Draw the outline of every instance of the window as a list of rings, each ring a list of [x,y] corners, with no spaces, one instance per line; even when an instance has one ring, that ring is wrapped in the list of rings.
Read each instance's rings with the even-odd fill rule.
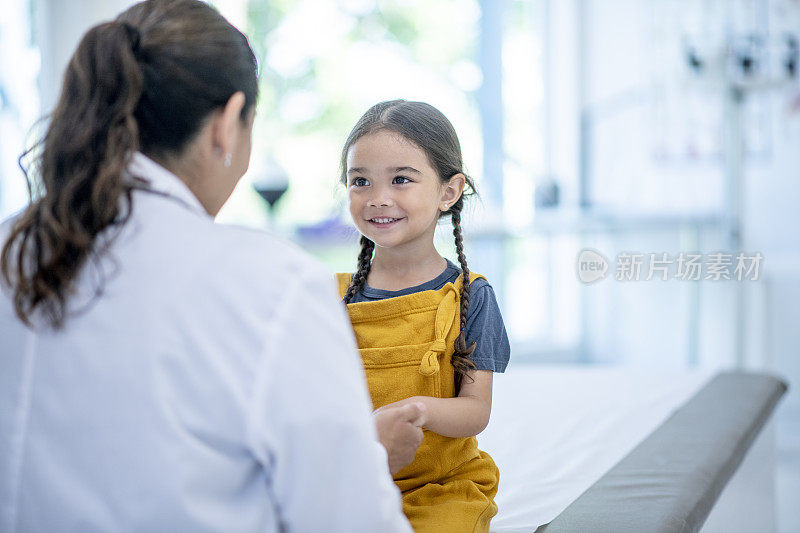
[[[27,133],[40,114],[37,82],[40,60],[38,48],[33,44],[32,20],[34,15],[32,3],[24,0],[10,3],[3,8],[3,15],[0,19],[0,219],[23,207],[26,201],[26,183],[22,173],[17,165],[17,160],[22,151]]]
[[[260,199],[249,185],[255,180],[288,179],[289,189],[277,208],[282,223],[293,226],[313,224],[340,214],[342,190],[337,186],[339,152],[349,130],[364,111],[378,101],[399,98],[425,100],[446,113],[458,131],[469,172],[480,179],[482,159],[478,107],[474,95],[481,83],[481,73],[475,59],[480,7],[475,0],[432,2],[425,0],[390,0],[386,2],[317,0],[254,0],[234,2],[217,2],[217,7],[248,35],[259,60],[261,85],[250,172],[220,216],[225,220],[263,225],[266,214]]]

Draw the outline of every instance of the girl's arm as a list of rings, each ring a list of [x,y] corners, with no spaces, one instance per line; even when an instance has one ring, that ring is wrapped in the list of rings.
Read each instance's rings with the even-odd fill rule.
[[[427,429],[444,436],[457,438],[474,436],[480,433],[488,424],[491,412],[493,371],[488,370],[472,370],[464,377],[458,397],[452,398],[437,398],[425,396],[414,396],[388,405],[378,409],[401,406],[412,402],[419,402],[425,404],[428,422],[423,426]]]

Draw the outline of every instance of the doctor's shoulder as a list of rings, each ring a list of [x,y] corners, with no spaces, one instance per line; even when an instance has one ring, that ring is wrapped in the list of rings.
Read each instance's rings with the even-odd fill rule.
[[[18,215],[13,216],[0,220],[0,246],[4,245],[10,233],[14,223]]]
[[[4,248],[9,237],[16,219],[16,216],[12,216],[0,221],[0,251]],[[0,275],[0,295],[5,294],[10,295],[10,289],[6,285],[4,281],[4,277]]]
[[[0,243],[4,243],[9,236],[14,226],[24,214],[25,210],[22,209],[4,218],[0,219]]]
[[[299,278],[330,279],[332,275],[327,267],[294,243],[259,229],[223,224],[213,224],[215,245],[218,249],[214,255],[219,261],[219,266],[224,270],[230,270],[244,276],[258,276],[272,285],[282,285],[291,284]]]

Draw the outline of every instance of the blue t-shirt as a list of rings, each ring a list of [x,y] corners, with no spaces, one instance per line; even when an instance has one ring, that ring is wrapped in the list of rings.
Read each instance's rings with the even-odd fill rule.
[[[510,357],[510,344],[497,301],[491,285],[483,279],[478,279],[470,284],[470,299],[467,316],[466,327],[467,347],[474,341],[477,345],[470,358],[479,370],[490,370],[496,372],[504,372]],[[366,285],[350,299],[351,303],[374,301],[411,294],[428,290],[438,290],[450,282],[455,282],[462,271],[448,259],[446,268],[442,273],[432,280],[416,286],[396,291],[376,289]]]

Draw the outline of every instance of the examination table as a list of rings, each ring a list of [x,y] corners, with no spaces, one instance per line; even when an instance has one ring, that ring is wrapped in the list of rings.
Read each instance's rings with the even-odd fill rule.
[[[611,367],[512,364],[505,374],[495,374],[492,421],[478,438],[480,447],[492,455],[501,472],[497,502],[500,511],[492,523],[491,532],[594,533],[702,532],[773,531],[775,527],[774,506],[774,426],[767,421],[788,386],[777,378],[759,373],[703,370],[676,371]]]

